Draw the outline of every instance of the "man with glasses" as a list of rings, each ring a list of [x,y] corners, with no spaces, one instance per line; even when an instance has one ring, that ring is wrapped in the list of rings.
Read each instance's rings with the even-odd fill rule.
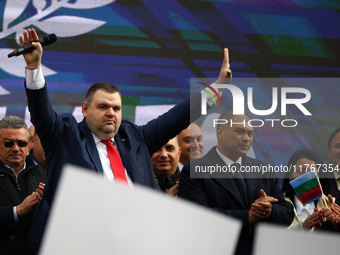
[[[0,254],[34,254],[24,246],[28,236],[34,215],[34,211],[39,204],[43,192],[46,172],[36,165],[35,165],[32,159],[27,156],[29,148],[28,144],[29,138],[28,128],[22,118],[15,116],[7,116],[0,121]]]

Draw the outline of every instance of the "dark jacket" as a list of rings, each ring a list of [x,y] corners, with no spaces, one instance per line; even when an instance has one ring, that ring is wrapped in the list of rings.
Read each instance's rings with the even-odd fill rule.
[[[31,157],[29,155],[26,160],[26,167],[16,178],[10,170],[0,161],[0,254],[4,255],[27,254],[32,254],[29,250],[25,248],[25,243],[28,236],[34,215],[33,212],[25,216],[20,218],[17,224],[14,219],[13,207],[19,205],[24,199],[38,188],[40,182],[45,183],[46,171],[42,170],[39,166],[35,165]]]
[[[289,226],[293,219],[293,207],[289,202],[285,201],[283,194],[279,187],[277,180],[273,176],[261,175],[262,178],[244,178],[247,188],[247,201],[244,200],[231,173],[226,173],[225,178],[214,178],[207,173],[206,176],[198,176],[202,178],[192,178],[195,176],[190,176],[190,166],[193,171],[201,166],[224,166],[225,164],[216,151],[216,147],[214,147],[203,157],[199,159],[191,161],[183,167],[180,178],[179,191],[178,196],[215,210],[225,214],[239,219],[243,221],[243,227],[239,239],[237,247],[236,254],[251,254],[254,235],[254,224],[249,224],[248,217],[248,213],[253,202],[260,197],[260,189],[263,189],[267,195],[277,198],[278,202],[272,204],[272,212],[270,217],[265,221]],[[246,156],[242,156],[242,166],[256,166],[267,165],[263,162]]]
[[[173,187],[180,178],[180,172],[178,167],[177,166],[176,172],[172,175],[163,175],[157,176],[155,173],[155,180],[156,188],[162,191],[167,193],[171,187]]]
[[[37,214],[38,216],[33,224],[28,244],[37,251],[45,228],[63,167],[66,163],[76,165],[81,167],[98,173],[103,175],[103,170],[98,152],[91,132],[84,118],[83,122],[77,123],[76,119],[70,114],[58,115],[53,109],[48,96],[46,85],[44,88],[37,90],[26,89],[28,104],[31,115],[31,120],[41,140],[42,145],[44,149],[48,166],[48,173],[46,186],[42,200]],[[198,118],[200,114],[199,99],[194,100],[198,106],[198,110],[194,114],[191,110],[190,101],[186,100],[164,114],[142,126],[138,126],[128,121],[123,119],[120,127],[115,137],[115,141],[124,166],[129,176],[134,183],[148,187],[155,188],[154,177],[150,159],[151,155],[168,141],[179,133],[190,124],[190,117],[194,117]]]

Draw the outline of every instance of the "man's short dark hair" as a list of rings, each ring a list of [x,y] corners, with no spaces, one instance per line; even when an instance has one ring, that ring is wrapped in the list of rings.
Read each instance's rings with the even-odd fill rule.
[[[17,116],[11,115],[9,115],[0,120],[0,135],[2,129],[19,129],[24,128],[26,129],[28,138],[29,138],[29,135],[28,128],[24,120],[21,118]]]
[[[333,139],[337,134],[338,133],[340,132],[340,127],[338,128],[334,131],[332,132],[329,138],[328,143],[328,149],[330,149],[331,145],[331,143]]]
[[[118,88],[114,85],[110,83],[104,82],[99,82],[101,83],[96,83],[91,86],[88,90],[85,97],[85,100],[89,106],[92,102],[94,94],[99,90],[103,90],[106,92],[111,93],[115,93],[117,92],[121,98],[121,94]]]

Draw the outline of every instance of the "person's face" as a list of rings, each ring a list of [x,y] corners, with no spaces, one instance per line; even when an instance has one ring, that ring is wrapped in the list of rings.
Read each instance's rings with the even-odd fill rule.
[[[290,179],[293,180],[298,177],[306,173],[307,172],[311,171],[311,169],[316,167],[316,162],[307,158],[301,158],[296,162],[294,170],[291,175]]]
[[[28,150],[28,137],[27,130],[24,128],[15,129],[9,128],[2,128],[0,134],[0,160],[5,164],[13,168],[16,172],[22,169],[27,156]],[[10,146],[12,142],[14,146]],[[25,145],[27,146],[22,146]]]
[[[35,161],[44,169],[46,169],[46,159],[43,147],[42,147],[40,139],[38,135],[37,134],[34,138],[33,145],[33,156]]]
[[[253,140],[253,136],[254,130],[253,128],[247,125],[249,118],[246,116],[233,116],[233,122],[232,126],[228,124],[223,125],[217,128],[218,148],[220,152],[231,160],[236,161],[240,157],[247,154],[251,146]],[[241,122],[242,124],[235,124],[237,122]],[[245,126],[243,124],[243,120],[245,120]]]
[[[190,130],[190,158],[193,159],[201,158],[204,151],[204,146],[202,132],[199,126],[195,124],[192,124]]]
[[[328,159],[330,164],[334,164],[333,165],[334,170],[336,167],[334,166],[339,166],[340,168],[340,132],[333,137],[333,138],[328,149]]]
[[[175,174],[178,164],[181,151],[175,138],[170,140],[167,144],[163,146],[151,156],[151,163],[154,171],[157,176],[164,175],[171,175]]]
[[[101,139],[107,140],[113,138],[118,131],[121,123],[122,115],[122,107],[121,98],[118,92],[113,93],[109,93],[103,90],[97,90],[94,95],[92,102],[90,105],[86,102],[82,102],[82,109],[83,115],[86,119],[86,122],[90,130],[97,136]]]
[[[188,127],[188,128],[184,130],[178,135],[178,140],[179,146],[181,149],[180,163],[185,164],[191,160],[200,158],[203,154],[204,150],[204,146],[202,132],[200,128],[197,124],[193,123]]]

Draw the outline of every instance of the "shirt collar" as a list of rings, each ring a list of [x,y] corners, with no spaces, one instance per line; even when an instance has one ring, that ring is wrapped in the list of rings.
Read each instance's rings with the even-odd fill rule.
[[[315,206],[313,202],[305,205],[304,207],[303,205],[299,199],[298,199],[296,195],[295,194],[294,199],[295,207],[298,215],[301,215],[301,213],[303,209],[307,210],[307,211],[310,215],[314,213]]]
[[[96,144],[102,141],[101,140],[101,139],[97,137],[94,133],[91,132],[94,139],[95,143]],[[112,139],[110,139],[115,146],[115,141],[113,137]]]
[[[5,164],[3,165],[12,172],[13,175],[14,173],[14,176],[19,176],[21,173],[26,167],[26,162],[25,160],[23,167],[18,173],[19,174],[16,174],[14,169],[11,167]]]
[[[235,162],[230,159],[221,153],[219,151],[217,147],[216,146],[216,151],[217,153],[221,158],[227,166],[229,166],[233,164],[234,163],[240,163],[238,164],[242,165],[242,157],[239,157]]]

